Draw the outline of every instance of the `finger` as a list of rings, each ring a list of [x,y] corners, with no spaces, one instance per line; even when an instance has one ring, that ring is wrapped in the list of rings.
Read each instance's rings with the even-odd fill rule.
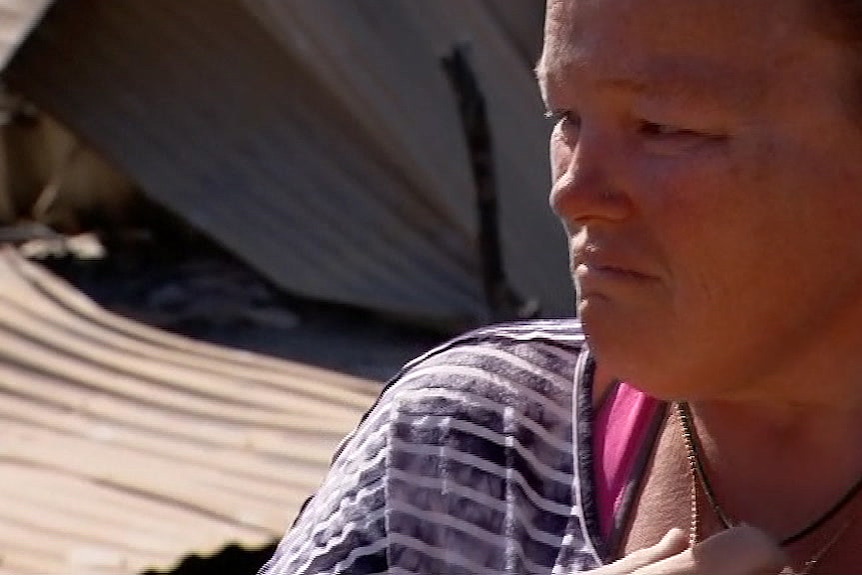
[[[653,564],[635,570],[631,575],[683,575],[693,573],[700,575],[752,575],[778,572],[786,562],[786,558],[779,545],[760,530],[748,525],[739,525],[711,537],[692,548]]]
[[[688,538],[683,530],[675,528],[669,531],[658,543],[652,546],[635,551],[619,560],[595,570],[589,571],[590,575],[627,575],[643,567],[660,561],[678,554],[686,549],[688,545]]]

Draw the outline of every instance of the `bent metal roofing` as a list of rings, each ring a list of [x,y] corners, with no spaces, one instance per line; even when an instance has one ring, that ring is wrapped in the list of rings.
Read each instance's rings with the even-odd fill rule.
[[[493,142],[502,262],[514,290],[524,298],[539,301],[546,316],[572,314],[573,302],[563,231],[546,204],[549,181],[546,150],[549,129],[530,68],[541,26],[542,3],[529,0],[415,2],[407,0],[183,0],[62,0],[55,3],[6,69],[7,83],[72,130],[139,185],[150,196],[198,228],[281,287],[294,294],[453,325],[480,323],[490,316],[483,288],[476,190],[456,100],[440,62],[456,45],[468,43],[479,84],[486,99]]]
[[[0,253],[0,352],[0,491],[4,494],[0,520],[0,574],[134,574],[148,570],[169,571],[190,554],[211,555],[232,544],[254,549],[270,544],[282,534],[301,505],[323,477],[335,447],[377,396],[379,384],[300,364],[206,344],[161,331],[109,313],[48,271],[8,248]]]

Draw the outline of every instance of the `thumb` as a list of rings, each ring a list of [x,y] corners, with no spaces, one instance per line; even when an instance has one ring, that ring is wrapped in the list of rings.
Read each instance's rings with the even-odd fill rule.
[[[673,527],[657,544],[635,551],[612,563],[587,572],[591,575],[627,575],[641,568],[674,556],[684,551],[688,546],[688,537],[684,531]]]

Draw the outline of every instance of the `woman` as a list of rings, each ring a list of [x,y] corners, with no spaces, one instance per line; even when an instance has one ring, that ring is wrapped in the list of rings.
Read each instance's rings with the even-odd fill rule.
[[[581,324],[573,319],[488,328],[459,338],[405,367],[342,449],[328,478],[263,572],[270,574],[367,573],[643,573],[862,573],[862,521],[858,521],[862,456],[862,231],[862,0],[548,0],[544,52],[536,71],[549,114],[556,123],[551,140],[552,204],[568,232]]]

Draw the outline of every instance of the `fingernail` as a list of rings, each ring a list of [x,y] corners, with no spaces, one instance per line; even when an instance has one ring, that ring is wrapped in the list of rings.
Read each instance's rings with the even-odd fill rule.
[[[684,530],[674,527],[665,534],[658,544],[661,548],[671,550],[676,552],[684,550],[688,547],[688,535]]]

